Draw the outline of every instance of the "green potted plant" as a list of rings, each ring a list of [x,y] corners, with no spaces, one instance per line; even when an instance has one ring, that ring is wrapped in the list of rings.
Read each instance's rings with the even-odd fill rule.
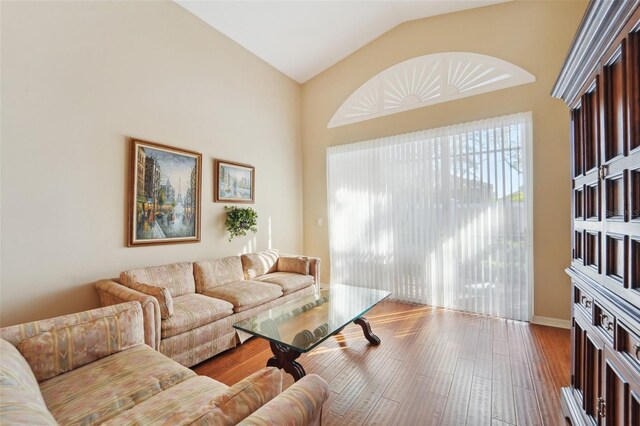
[[[247,235],[247,230],[256,233],[257,231],[257,222],[258,214],[250,207],[225,206],[226,215],[225,225],[226,229],[229,233],[229,242],[235,237]]]

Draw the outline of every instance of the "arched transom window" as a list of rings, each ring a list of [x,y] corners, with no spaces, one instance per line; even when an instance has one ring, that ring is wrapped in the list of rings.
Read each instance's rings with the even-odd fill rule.
[[[509,62],[491,56],[465,52],[447,52],[426,55],[404,61],[384,70],[366,82],[352,94],[338,109],[328,124],[328,128],[336,127],[426,106],[524,84],[535,82],[535,77],[525,70]]]

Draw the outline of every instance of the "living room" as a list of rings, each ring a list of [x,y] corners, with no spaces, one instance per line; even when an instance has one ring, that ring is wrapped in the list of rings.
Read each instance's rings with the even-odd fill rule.
[[[145,345],[152,358],[184,383],[172,386],[199,388],[200,406],[147,416],[138,403],[130,413],[112,411],[87,423],[185,424],[564,424],[566,416],[575,424],[600,419],[600,424],[639,424],[638,2],[513,1],[464,2],[53,2],[1,1],[1,272],[0,325],[3,339],[11,340],[32,368],[44,396],[36,397],[54,414],[24,424],[66,424],[83,421],[56,415],[45,391],[60,394],[59,387],[69,375],[118,355],[112,349],[72,368],[39,356],[41,340],[29,351],[7,337],[12,326],[106,308],[91,318],[134,327],[131,348]],[[493,150],[494,161],[464,150],[467,159],[446,174],[457,190],[433,194],[425,189],[422,202],[397,190],[392,202],[379,170],[395,168],[394,155],[381,152],[372,160],[359,155],[367,147],[400,146],[401,136],[432,138],[432,132],[473,131],[472,123],[520,128],[515,157]],[[391,73],[470,63],[458,71],[483,82],[465,93],[408,98],[385,112],[385,104],[368,105],[363,114],[347,112]],[[140,195],[147,185],[135,159],[157,150],[194,161],[195,171],[176,180],[163,175],[164,193],[151,201]],[[251,328],[269,316],[295,312],[299,321],[324,308],[347,315],[343,321],[305,327],[311,334],[302,344]],[[207,331],[168,331],[171,313],[181,309],[178,298],[196,292],[221,301]],[[518,227],[517,244],[505,243],[500,256],[479,260],[487,232],[499,221]],[[253,380],[271,389],[269,396],[245,404],[250,411],[222,409],[230,391]],[[249,172],[250,195],[224,198],[224,166]],[[227,232],[230,205],[257,213],[256,229],[233,237]],[[178,222],[191,226],[189,235],[175,239],[139,230]],[[586,137],[601,132],[602,141],[620,138],[620,153],[613,148],[590,148]],[[222,292],[232,276],[248,289],[240,295]],[[494,178],[468,178],[472,168],[481,175],[503,161]],[[488,268],[498,272],[500,283],[475,275]],[[424,161],[430,174],[445,177],[444,167]],[[174,277],[186,273],[191,290],[184,292]],[[586,385],[588,373],[615,385]],[[15,391],[0,383],[1,398],[13,401]],[[503,221],[501,212],[518,210],[521,220]],[[421,174],[405,160],[389,180],[406,170]],[[172,276],[161,293],[151,280]],[[156,205],[176,193],[172,211],[166,202],[164,210]],[[328,51],[300,40],[324,40]],[[619,380],[609,379],[607,365],[615,365]],[[283,41],[285,23],[298,31]],[[64,320],[66,329],[81,326],[79,319]],[[69,332],[82,342],[87,330]],[[187,269],[149,270],[176,264]]]

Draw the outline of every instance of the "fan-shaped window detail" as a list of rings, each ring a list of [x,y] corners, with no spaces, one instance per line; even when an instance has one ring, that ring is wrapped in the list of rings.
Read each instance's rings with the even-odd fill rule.
[[[435,104],[519,85],[535,82],[535,76],[523,69],[509,62],[486,55],[463,52],[447,52],[427,55],[410,59],[397,64],[381,72],[369,80],[354,92],[340,107],[329,122],[328,128],[338,127],[344,125]]]

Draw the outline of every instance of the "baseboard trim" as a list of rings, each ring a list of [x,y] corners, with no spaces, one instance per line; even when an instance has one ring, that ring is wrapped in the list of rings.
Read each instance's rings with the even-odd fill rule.
[[[531,322],[535,324],[554,327],[566,329],[571,329],[571,320],[563,320],[554,318],[539,316],[534,316]]]

